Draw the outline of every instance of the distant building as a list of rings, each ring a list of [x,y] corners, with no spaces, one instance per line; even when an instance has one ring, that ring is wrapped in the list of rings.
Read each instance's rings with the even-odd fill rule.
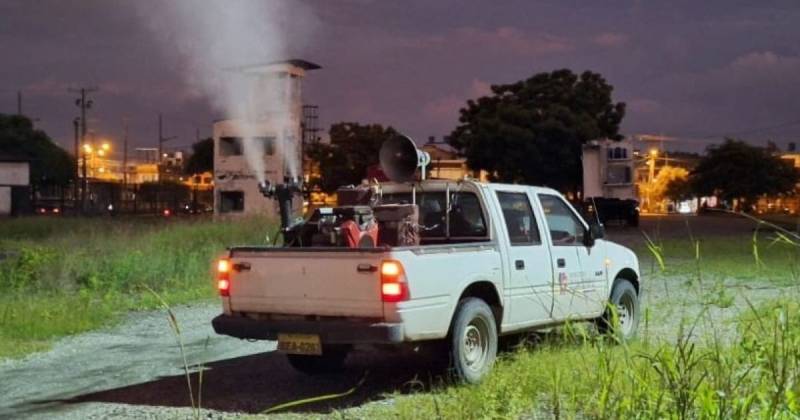
[[[634,178],[635,168],[633,142],[628,139],[617,141],[603,139],[590,141],[583,146],[582,160],[583,166],[583,198],[598,197],[638,200],[637,190]]]
[[[27,211],[30,206],[30,164],[28,159],[11,156],[0,155],[0,216],[18,215]]]
[[[454,150],[442,145],[431,143],[429,138],[429,143],[423,146],[422,150],[430,154],[431,161],[427,168],[427,174],[429,178],[441,179],[460,180],[467,177],[483,181],[488,180],[488,173],[482,170],[476,171],[468,168],[466,158],[459,156]]]
[[[756,205],[756,209],[758,213],[781,213],[793,215],[800,213],[800,196],[797,195],[800,190],[800,183],[796,184],[794,193],[786,194],[782,194],[775,196],[763,196],[758,199]],[[800,152],[797,152],[795,143],[789,143],[788,151],[778,155],[781,159],[791,163],[795,169],[800,170]]]
[[[302,178],[302,147],[304,112],[302,100],[301,82],[307,71],[319,69],[318,65],[302,60],[289,60],[261,65],[244,67],[237,70],[249,78],[253,95],[250,102],[251,120],[234,119],[215,122],[213,128],[214,150],[214,211],[216,215],[262,215],[275,216],[278,212],[276,201],[264,197],[258,190],[258,179],[260,175],[272,183],[281,183],[292,170]],[[263,150],[263,155],[248,157],[258,164],[263,164],[263,174],[256,174],[248,164],[244,141],[246,137],[251,138],[255,145],[254,150]],[[283,101],[277,110],[274,103],[261,103],[258,92],[265,89],[281,89],[278,100]],[[302,207],[302,199],[298,197],[293,204],[298,213]],[[270,92],[269,97],[275,99],[275,92]],[[292,167],[294,161],[297,167]]]

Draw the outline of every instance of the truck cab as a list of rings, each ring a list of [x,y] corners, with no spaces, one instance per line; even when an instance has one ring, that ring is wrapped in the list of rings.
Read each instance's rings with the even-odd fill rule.
[[[219,285],[224,312],[212,322],[217,332],[245,339],[277,340],[293,366],[308,373],[340,368],[352,346],[366,344],[445,343],[456,376],[467,383],[479,382],[490,370],[496,356],[498,336],[546,328],[573,321],[595,321],[600,329],[628,338],[634,336],[639,318],[640,277],[637,256],[630,250],[603,238],[602,226],[590,225],[560,193],[549,188],[470,181],[435,180],[409,183],[382,184],[378,202],[383,206],[413,206],[418,241],[413,244],[390,244],[379,240],[376,246],[361,248],[326,246],[266,247],[230,247],[227,257],[221,260]],[[377,236],[386,230],[382,224]]]

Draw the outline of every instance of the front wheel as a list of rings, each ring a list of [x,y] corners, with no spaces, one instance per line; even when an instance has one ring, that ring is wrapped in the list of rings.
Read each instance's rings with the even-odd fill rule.
[[[495,319],[490,307],[483,300],[476,298],[466,298],[460,302],[453,320],[449,342],[451,363],[455,374],[458,380],[468,383],[478,383],[491,369],[496,357],[498,342],[497,328]]]
[[[610,333],[622,340],[628,340],[633,338],[636,334],[640,317],[640,308],[639,297],[636,289],[630,281],[625,279],[617,279],[614,284],[607,308],[603,316],[597,320],[598,329],[602,334],[606,334]]]
[[[349,352],[349,348],[344,346],[323,346],[323,355],[309,355],[287,354],[287,359],[290,365],[295,369],[306,374],[312,375],[317,374],[335,372],[343,370],[345,360]]]

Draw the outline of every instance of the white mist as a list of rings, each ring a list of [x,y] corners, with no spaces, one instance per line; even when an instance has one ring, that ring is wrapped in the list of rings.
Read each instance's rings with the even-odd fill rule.
[[[313,15],[299,1],[283,0],[218,0],[198,1],[190,0],[144,1],[137,0],[134,4],[138,13],[164,48],[164,57],[179,67],[191,95],[205,97],[213,107],[228,119],[238,121],[243,135],[243,151],[247,162],[259,182],[265,181],[264,144],[255,140],[257,123],[265,116],[269,117],[270,127],[276,134],[276,152],[282,154],[288,175],[299,176],[299,160],[293,137],[297,128],[291,118],[291,102],[286,97],[289,78],[263,79],[254,84],[253,75],[238,71],[240,67],[288,59],[287,40],[305,39],[308,35],[299,31],[307,31],[314,20]]]

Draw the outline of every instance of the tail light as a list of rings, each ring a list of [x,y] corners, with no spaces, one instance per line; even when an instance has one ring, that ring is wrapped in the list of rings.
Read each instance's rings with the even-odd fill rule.
[[[230,290],[230,260],[223,258],[217,261],[217,285],[220,296],[226,297],[229,296]]]
[[[402,264],[400,262],[392,260],[382,261],[381,268],[381,293],[382,301],[387,302],[398,302],[407,300],[409,296],[405,274]]]

